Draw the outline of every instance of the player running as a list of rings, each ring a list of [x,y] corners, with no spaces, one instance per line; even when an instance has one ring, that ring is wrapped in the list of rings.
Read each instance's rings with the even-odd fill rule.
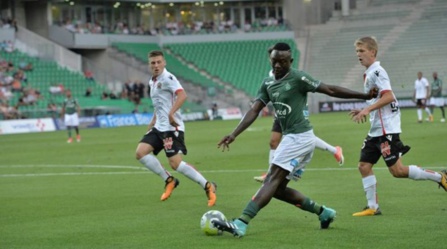
[[[411,149],[404,145],[400,138],[401,129],[400,110],[398,102],[392,90],[390,80],[386,71],[376,59],[378,48],[378,44],[374,37],[363,37],[355,41],[355,47],[358,58],[361,65],[365,66],[366,70],[364,74],[364,89],[366,93],[373,88],[379,88],[379,95],[375,98],[367,101],[367,107],[361,110],[354,110],[350,112],[353,121],[363,123],[369,114],[371,127],[366,138],[364,139],[362,147],[358,166],[362,179],[363,187],[366,195],[367,205],[362,211],[354,213],[353,216],[372,216],[381,214],[376,191],[377,180],[372,169],[379,159],[382,156],[391,174],[397,178],[409,178],[415,180],[430,180],[435,182],[447,192],[447,177],[445,169],[441,173],[423,169],[415,165],[405,166],[400,158]]]

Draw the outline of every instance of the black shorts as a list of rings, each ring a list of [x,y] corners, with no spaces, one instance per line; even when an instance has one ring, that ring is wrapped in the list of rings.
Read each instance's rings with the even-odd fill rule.
[[[273,125],[271,131],[274,132],[282,133],[282,129],[280,125],[280,123],[276,116],[274,118]]]
[[[417,99],[416,102],[416,106],[419,107],[425,107],[427,103],[427,100],[425,99]]]
[[[167,157],[171,157],[179,153],[186,155],[187,151],[186,146],[184,140],[184,131],[170,131],[162,132],[154,128],[153,128],[144,135],[140,142],[150,144],[154,149],[153,153],[156,155],[162,150],[164,150]]]
[[[410,149],[410,147],[403,144],[399,137],[399,134],[388,134],[383,136],[377,137],[373,137],[367,136],[364,141],[362,146],[360,158],[360,162],[365,162],[373,164],[376,164],[381,155],[383,157],[386,164],[389,167],[395,164],[400,157],[407,153]]]

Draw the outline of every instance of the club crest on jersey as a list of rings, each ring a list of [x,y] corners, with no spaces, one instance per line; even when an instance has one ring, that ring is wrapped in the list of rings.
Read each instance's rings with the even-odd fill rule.
[[[160,81],[157,85],[157,89],[161,89],[162,87],[162,83]]]
[[[386,142],[381,143],[380,148],[381,146],[381,152],[383,157],[386,157],[390,155],[391,153],[391,149],[389,144],[388,141],[384,141]]]
[[[291,88],[290,84],[288,83],[286,83],[285,88],[286,91],[290,90]]]
[[[172,137],[167,137],[169,138],[164,138],[163,141],[164,146],[165,150],[171,150],[173,143]]]

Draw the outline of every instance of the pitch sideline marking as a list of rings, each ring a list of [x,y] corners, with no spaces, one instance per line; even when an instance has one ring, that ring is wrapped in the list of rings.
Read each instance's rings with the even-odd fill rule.
[[[153,173],[142,167],[133,166],[115,165],[19,165],[1,166],[0,164],[0,168],[29,168],[36,167],[59,168],[118,168],[123,169],[142,170],[138,172],[126,172],[128,171],[120,172],[74,172],[52,173],[42,173],[6,174],[0,174],[0,177],[6,178],[7,177],[28,177],[51,176],[68,176],[91,175],[114,175],[137,174],[151,174]],[[238,170],[203,170],[200,172],[207,173],[231,173],[254,172],[264,172],[265,169],[242,169]],[[357,168],[338,167],[334,168],[306,168],[306,171],[339,171],[358,170]],[[446,167],[431,167],[431,169],[443,169]],[[384,170],[388,168],[380,167],[382,168],[375,168],[375,170]]]

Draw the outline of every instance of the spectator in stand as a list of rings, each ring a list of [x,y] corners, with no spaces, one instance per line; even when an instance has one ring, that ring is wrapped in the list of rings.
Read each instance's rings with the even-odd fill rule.
[[[23,83],[26,83],[27,82],[27,78],[23,70],[19,70],[13,74],[14,79],[18,80]]]
[[[14,51],[14,43],[13,45],[12,41],[5,41],[3,45],[3,47],[2,45],[4,51],[10,53]]]
[[[11,91],[14,92],[23,92],[23,88],[24,89],[22,85],[20,80],[13,78],[11,82]]]
[[[39,99],[42,99],[42,97],[39,91],[35,89],[30,88],[23,90],[23,95],[19,98],[19,102],[18,105],[21,106],[28,106],[35,105]]]
[[[112,93],[109,94],[109,98],[112,99],[119,99],[117,95],[116,94],[112,92]]]
[[[125,87],[123,87],[121,93],[120,94],[120,98],[123,99],[128,99],[128,93]]]
[[[145,97],[145,85],[144,83],[140,81],[136,81],[135,85],[136,85],[135,91],[137,96],[141,99]]]
[[[94,81],[93,73],[89,70],[86,70],[84,73],[85,79],[89,81]]]
[[[32,63],[28,62],[22,60],[22,61],[19,62],[19,69],[25,71],[31,71],[33,70],[33,66]]]
[[[60,83],[59,84],[57,83],[53,83],[55,84],[51,84],[53,85],[49,87],[49,92],[54,95],[60,94],[64,93],[64,85]]]
[[[3,116],[4,119],[16,119],[20,118],[20,114],[16,107],[12,106],[8,106],[10,105],[6,102],[2,103],[0,103],[0,112]]]
[[[87,88],[84,96],[87,97],[91,97],[92,95],[92,89],[91,88]]]
[[[109,99],[109,94],[108,93],[104,91],[101,96],[101,100]]]
[[[58,109],[56,104],[54,103],[48,103],[47,107],[47,111],[50,117],[55,118],[57,118],[58,114]]]
[[[9,100],[13,95],[11,91],[10,91],[8,87],[4,86],[1,86],[0,84],[0,102],[8,102]],[[1,85],[1,81],[0,83]]]

